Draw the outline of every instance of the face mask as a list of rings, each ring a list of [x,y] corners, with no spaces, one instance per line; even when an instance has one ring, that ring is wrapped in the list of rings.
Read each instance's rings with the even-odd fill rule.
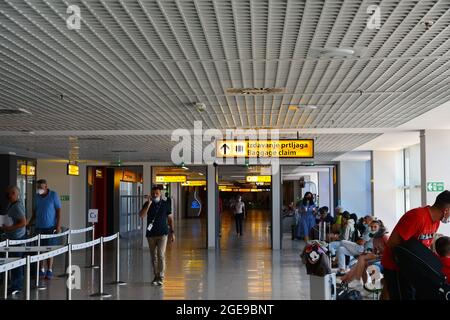
[[[156,204],[157,203],[160,201],[160,197],[154,197],[153,200]]]
[[[43,195],[45,192],[45,190],[43,189],[38,189],[38,193],[39,195]]]

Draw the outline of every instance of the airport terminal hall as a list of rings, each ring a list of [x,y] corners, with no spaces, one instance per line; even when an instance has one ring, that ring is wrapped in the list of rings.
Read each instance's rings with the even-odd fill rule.
[[[432,300],[438,304],[450,301],[450,0],[0,0],[0,300],[19,301],[77,300],[118,305],[118,300],[147,301],[142,310],[158,310],[169,316],[204,318],[231,316],[273,317],[283,310],[291,314],[331,301],[358,300],[365,304],[392,304],[388,301]]]

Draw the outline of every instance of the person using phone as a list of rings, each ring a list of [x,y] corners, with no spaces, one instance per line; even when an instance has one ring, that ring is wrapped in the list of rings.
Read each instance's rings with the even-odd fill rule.
[[[161,186],[153,186],[151,192],[151,196],[144,204],[139,214],[141,218],[147,217],[147,225],[146,236],[148,241],[154,274],[152,285],[162,286],[164,280],[165,264],[165,253],[168,239],[171,243],[175,241],[174,224],[170,199],[164,200],[161,197]]]

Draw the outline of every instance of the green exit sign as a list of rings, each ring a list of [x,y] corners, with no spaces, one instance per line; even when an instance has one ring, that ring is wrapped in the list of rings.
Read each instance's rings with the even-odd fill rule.
[[[440,192],[444,191],[444,182],[427,182],[427,191],[430,192]]]
[[[70,200],[70,196],[68,195],[61,195],[60,198],[61,201],[69,201]]]

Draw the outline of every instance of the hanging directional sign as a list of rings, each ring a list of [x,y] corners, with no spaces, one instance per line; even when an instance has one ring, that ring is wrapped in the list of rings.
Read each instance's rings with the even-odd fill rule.
[[[444,191],[444,182],[427,182],[427,191],[430,192],[440,192]]]
[[[302,140],[218,140],[216,146],[216,157],[233,157],[240,158],[244,157],[249,158],[267,158],[271,157],[280,158],[314,158],[314,139],[304,139]]]

